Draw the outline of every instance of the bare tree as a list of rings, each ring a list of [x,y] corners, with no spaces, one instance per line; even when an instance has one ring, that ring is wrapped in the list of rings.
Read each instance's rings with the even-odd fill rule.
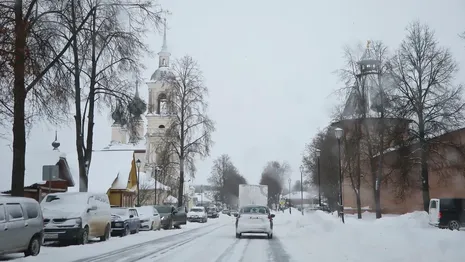
[[[268,185],[268,205],[271,206],[272,204],[279,205],[279,197],[286,185],[284,180],[290,175],[291,170],[290,166],[287,162],[269,161],[265,166],[262,172],[260,181],[260,185]]]
[[[49,0],[45,1],[29,0],[25,1],[15,0],[0,3],[0,28],[2,32],[0,38],[0,63],[7,67],[2,67],[0,78],[2,90],[0,100],[1,112],[8,117],[13,117],[13,160],[11,194],[15,196],[22,196],[24,192],[24,183],[26,140],[26,124],[32,122],[36,116],[46,116],[50,119],[61,120],[56,118],[68,112],[68,102],[66,98],[69,93],[65,84],[70,76],[60,63],[60,59],[67,51],[76,35],[83,27],[90,17],[91,11],[83,16],[83,20],[77,25],[75,33],[66,32],[69,40],[64,40],[60,34],[60,24],[55,22],[63,17],[67,1],[61,1]]]
[[[413,127],[410,131],[412,136],[419,142],[420,158],[420,181],[423,198],[424,210],[428,210],[430,197],[429,188],[428,160],[431,146],[434,140],[428,140],[433,137],[455,129],[463,125],[464,117],[463,86],[455,86],[452,82],[457,71],[457,64],[448,49],[440,46],[433,31],[426,25],[419,22],[413,22],[406,28],[407,34],[391,62],[389,71],[394,81],[396,91],[396,99],[398,107],[402,108],[405,116],[413,120]]]
[[[221,202],[229,205],[233,205],[235,200],[238,196],[238,192],[239,184],[245,184],[247,183],[246,179],[242,176],[234,165],[229,155],[224,154],[214,160],[210,176],[207,181],[218,190],[217,196]]]
[[[307,179],[316,187],[320,184],[320,192],[327,200],[329,207],[335,211],[336,207],[338,190],[338,178],[339,180],[338,171],[338,154],[337,141],[331,129],[324,129],[326,130],[319,131],[312,141],[312,142],[306,145],[303,156],[302,163],[308,172],[309,177]],[[316,150],[320,149],[320,175],[321,181],[318,181],[318,170]]]
[[[195,157],[205,157],[209,155],[212,142],[211,135],[215,129],[213,121],[208,117],[207,110],[208,105],[207,100],[208,88],[205,86],[202,73],[196,61],[191,56],[185,56],[173,63],[172,73],[166,76],[167,83],[170,88],[168,96],[168,108],[172,115],[172,121],[166,133],[165,139],[168,140],[179,161],[179,176],[178,199],[178,206],[183,206],[183,193],[186,167],[190,172],[191,176],[194,176],[195,168],[194,161]]]
[[[79,166],[80,192],[86,192],[88,187],[88,173],[92,158],[93,144],[93,131],[95,114],[98,106],[109,106],[113,108],[113,118],[116,123],[126,126],[130,132],[131,142],[136,142],[142,134],[137,134],[138,127],[142,122],[140,115],[146,111],[146,103],[138,96],[137,83],[136,79],[136,92],[133,96],[134,85],[126,79],[131,75],[138,75],[143,66],[141,62],[142,55],[148,53],[147,45],[142,41],[148,28],[159,25],[162,10],[151,1],[141,0],[126,1],[116,0],[105,1],[101,0],[78,1],[72,0],[67,16],[62,22],[68,31],[75,32],[77,26],[83,19],[82,15],[91,10],[91,15],[83,30],[73,39],[69,56],[63,57],[63,62],[73,76],[75,115],[76,146]],[[84,99],[84,107],[81,106]]]

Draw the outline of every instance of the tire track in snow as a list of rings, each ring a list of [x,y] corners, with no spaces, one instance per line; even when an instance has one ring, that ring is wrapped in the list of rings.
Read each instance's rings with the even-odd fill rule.
[[[221,262],[228,261],[229,257],[233,254],[233,252],[236,248],[240,242],[241,239],[236,239],[215,261],[216,262]]]
[[[185,231],[172,235],[155,239],[147,242],[137,244],[124,248],[105,253],[98,255],[76,260],[72,262],[89,262],[112,261],[116,261],[125,257],[133,256],[135,250],[150,246],[154,244],[160,243],[164,243],[168,241],[172,242],[182,238],[185,235],[195,234],[197,232],[217,226],[217,224],[213,224],[205,227],[201,227]]]
[[[269,261],[289,262],[292,261],[289,255],[278,238],[274,237],[273,239],[269,239],[268,243],[269,243],[268,249]]]

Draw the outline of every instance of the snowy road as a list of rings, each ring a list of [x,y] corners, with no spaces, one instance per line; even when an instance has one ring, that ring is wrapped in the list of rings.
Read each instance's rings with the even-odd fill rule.
[[[39,256],[24,258],[20,254],[0,256],[0,260],[35,262],[55,261],[66,262],[160,262],[164,261],[175,262],[193,261],[214,262],[253,262],[272,261],[281,262],[334,261],[362,262],[367,261],[390,262],[409,262],[413,261],[436,262],[463,261],[465,250],[462,246],[465,239],[464,232],[445,230],[439,230],[428,225],[428,216],[426,212],[419,212],[398,216],[386,216],[380,220],[370,219],[370,214],[364,214],[364,220],[358,220],[352,216],[347,217],[346,224],[342,224],[337,217],[319,211],[302,215],[298,212],[286,213],[277,213],[274,222],[274,239],[257,236],[245,236],[240,239],[235,239],[234,217],[222,216],[217,219],[211,219],[206,223],[189,223],[180,230],[168,230],[145,232],[121,238],[115,237],[105,242],[97,242],[83,246],[55,247],[43,247]]]

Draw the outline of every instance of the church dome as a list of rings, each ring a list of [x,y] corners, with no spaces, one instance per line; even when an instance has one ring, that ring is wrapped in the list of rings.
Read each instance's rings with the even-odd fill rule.
[[[170,70],[170,68],[168,67],[159,67],[152,75],[150,79],[152,81],[157,81],[161,80],[165,77],[172,76],[173,74]]]

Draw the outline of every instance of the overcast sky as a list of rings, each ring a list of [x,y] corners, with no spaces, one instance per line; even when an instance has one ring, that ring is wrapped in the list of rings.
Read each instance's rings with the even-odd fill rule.
[[[207,183],[213,159],[224,153],[229,154],[237,167],[250,183],[258,183],[262,169],[268,160],[288,161],[293,169],[292,180],[300,179],[299,167],[305,143],[309,142],[319,129],[326,127],[335,99],[333,93],[341,84],[333,72],[343,65],[342,48],[346,45],[355,45],[368,39],[381,40],[392,49],[396,48],[404,36],[406,24],[416,19],[429,24],[435,31],[440,44],[450,48],[462,69],[457,77],[457,82],[465,82],[465,42],[458,37],[459,33],[465,30],[465,0],[394,0],[388,1],[354,0],[315,1],[305,0],[243,0],[229,1],[207,0],[161,0],[161,5],[173,13],[168,18],[168,45],[173,57],[180,57],[186,54],[193,56],[200,64],[210,91],[210,116],[216,123],[217,130],[213,136],[215,143],[209,159],[199,162],[195,183]],[[35,125],[28,140],[28,150],[51,149],[55,127],[44,124]],[[110,143],[111,123],[105,111],[95,122],[95,148],[102,148]],[[74,152],[74,133],[72,127],[59,127],[59,138],[62,152]],[[10,151],[7,140],[0,149],[0,158],[3,168],[2,176],[6,177],[9,184],[11,173]],[[149,78],[158,65],[157,57],[150,57],[145,61],[147,69],[144,77]],[[162,35],[152,34],[148,41],[153,51],[159,52],[162,42]],[[148,88],[145,84],[141,90],[145,96]]]

